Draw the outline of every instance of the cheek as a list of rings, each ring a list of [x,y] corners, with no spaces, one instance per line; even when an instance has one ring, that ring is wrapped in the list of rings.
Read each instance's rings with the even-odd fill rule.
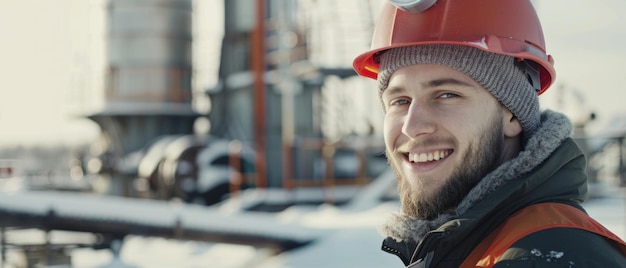
[[[387,115],[384,119],[383,128],[383,135],[385,143],[385,145],[389,148],[393,148],[394,141],[396,140],[401,133],[402,125],[402,124],[401,120],[388,116]]]

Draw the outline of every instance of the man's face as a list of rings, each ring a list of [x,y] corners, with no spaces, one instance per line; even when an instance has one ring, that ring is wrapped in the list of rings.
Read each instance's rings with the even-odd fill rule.
[[[468,76],[463,73],[441,65],[429,64],[419,64],[405,67],[398,70],[391,76],[388,87],[381,95],[385,111],[384,128],[384,136],[388,161],[398,177],[398,188],[404,213],[414,218],[431,219],[442,213],[454,208],[479,181],[502,162],[504,149],[503,116],[504,107],[485,89]]]

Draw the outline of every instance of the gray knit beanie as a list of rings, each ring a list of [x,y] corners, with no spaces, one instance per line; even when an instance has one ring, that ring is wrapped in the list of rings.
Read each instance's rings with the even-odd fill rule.
[[[456,45],[422,45],[420,46],[409,46],[389,49],[380,55],[380,66],[377,80],[380,92],[384,91],[387,87],[391,76],[395,71],[403,67],[416,64],[441,64],[465,73],[487,90],[517,117],[523,129],[522,136],[525,142],[532,134],[538,126],[540,118],[538,95],[529,81],[523,69],[518,65],[514,57],[484,51],[473,47]]]

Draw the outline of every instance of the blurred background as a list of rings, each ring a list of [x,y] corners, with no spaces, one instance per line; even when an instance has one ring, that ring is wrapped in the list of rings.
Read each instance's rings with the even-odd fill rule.
[[[357,237],[372,237],[373,256],[380,245],[374,229],[395,206],[393,179],[388,175],[381,135],[382,117],[375,81],[357,77],[351,67],[353,58],[367,49],[382,0],[132,0],[0,0],[0,178],[3,192],[63,193],[58,195],[9,200],[6,210],[19,211],[2,223],[2,267],[170,267],[173,260],[180,267],[241,267],[260,260],[273,259],[267,267],[320,267],[320,260],[309,259],[323,251],[302,249],[304,244],[324,245],[318,230],[361,230]],[[604,197],[588,207],[624,238],[623,188],[626,184],[623,150],[626,133],[626,94],[625,51],[626,32],[619,11],[626,9],[626,2],[618,0],[535,0],[534,4],[543,25],[548,51],[556,60],[557,80],[540,98],[542,108],[565,112],[575,124],[575,138],[588,157],[592,197]],[[184,234],[186,218],[167,209],[177,220],[162,225],[137,223],[127,208],[144,208],[140,200],[159,205],[154,211],[176,204],[181,210],[210,209],[200,217],[210,223],[227,213],[242,215],[242,230],[223,231],[223,226],[198,228],[196,236]],[[283,230],[299,231],[303,225],[316,235],[302,238],[296,235],[259,237],[265,230],[249,232],[248,213],[262,213],[261,221],[289,223]],[[93,197],[121,198],[93,201],[100,212],[88,217],[80,204]],[[376,267],[397,261],[383,257],[360,267]],[[41,206],[30,209],[10,207],[18,201]],[[322,267],[346,266],[337,258]],[[57,231],[69,232],[58,235],[63,242],[50,238]],[[95,235],[85,242],[76,233]],[[113,219],[108,226],[99,226],[103,218]],[[70,210],[65,218],[57,213],[63,208]],[[170,256],[159,260],[145,255]],[[137,213],[150,215],[150,207]],[[292,247],[301,250],[290,256]],[[268,227],[270,233],[282,228]]]

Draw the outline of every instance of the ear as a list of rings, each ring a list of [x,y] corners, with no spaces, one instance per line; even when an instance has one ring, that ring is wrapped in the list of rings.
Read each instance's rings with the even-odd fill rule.
[[[503,112],[503,116],[502,121],[503,127],[503,131],[506,138],[513,138],[520,135],[522,131],[522,127],[521,124],[517,118],[517,117],[512,114],[507,108],[503,107],[502,106]]]

